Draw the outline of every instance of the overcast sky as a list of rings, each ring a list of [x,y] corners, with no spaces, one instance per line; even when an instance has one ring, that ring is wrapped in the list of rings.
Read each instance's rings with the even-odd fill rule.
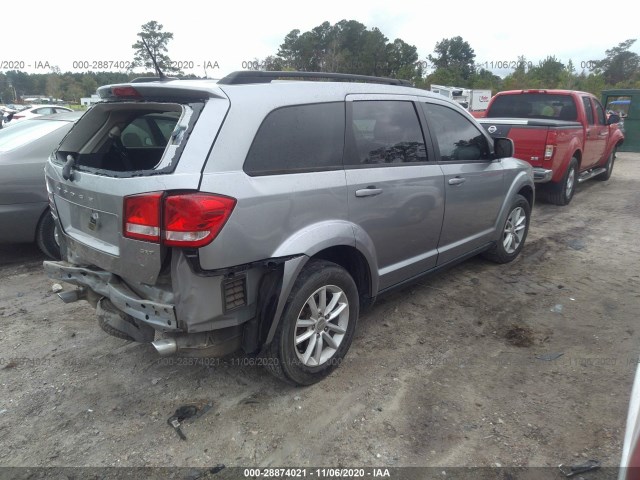
[[[243,62],[276,54],[286,34],[295,29],[305,32],[327,20],[333,24],[343,19],[360,21],[369,28],[378,27],[390,41],[399,38],[417,47],[420,59],[425,61],[438,41],[460,35],[476,52],[476,63],[483,63],[501,77],[511,70],[497,67],[513,65],[521,54],[534,63],[552,54],[565,63],[571,58],[578,71],[588,60],[604,58],[606,50],[627,39],[640,37],[630,0],[602,3],[596,11],[590,3],[573,1],[485,2],[479,1],[438,2],[373,0],[349,3],[345,0],[236,2],[140,0],[22,2],[7,0],[3,5],[2,38],[0,42],[0,70],[8,70],[12,61],[24,62],[24,71],[46,73],[35,68],[48,62],[64,71],[82,71],[87,69],[74,68],[74,62],[130,61],[133,56],[132,46],[142,24],[154,19],[175,35],[169,46],[169,55],[173,61],[194,62],[195,70],[184,69],[185,73],[204,75],[203,65],[216,63],[220,67],[206,72],[211,78],[218,78],[233,71],[243,69]],[[640,40],[631,49],[640,54]]]

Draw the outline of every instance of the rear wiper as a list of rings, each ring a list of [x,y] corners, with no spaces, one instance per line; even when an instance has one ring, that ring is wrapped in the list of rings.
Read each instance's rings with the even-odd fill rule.
[[[73,174],[72,169],[74,165],[75,161],[75,159],[72,155],[68,154],[66,158],[66,162],[63,167],[62,174],[63,179],[70,181],[73,181]]]

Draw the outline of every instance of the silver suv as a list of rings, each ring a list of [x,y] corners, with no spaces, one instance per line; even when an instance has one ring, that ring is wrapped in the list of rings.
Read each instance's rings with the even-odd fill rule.
[[[46,170],[50,204],[59,225],[63,261],[43,264],[50,277],[78,286],[60,295],[67,302],[85,299],[95,306],[99,324],[108,334],[140,342],[151,342],[160,355],[223,356],[240,349],[259,358],[277,376],[293,384],[309,385],[325,377],[341,362],[352,342],[359,312],[383,292],[480,253],[502,264],[517,258],[525,242],[535,193],[530,164],[511,158],[514,146],[509,139],[491,139],[469,114],[449,100],[391,79],[337,74],[293,72],[237,72],[217,81],[149,80],[99,88],[103,102],[95,105],[81,118],[50,158]]]

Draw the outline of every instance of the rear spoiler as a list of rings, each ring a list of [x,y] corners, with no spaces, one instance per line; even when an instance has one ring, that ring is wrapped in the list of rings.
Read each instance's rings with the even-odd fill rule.
[[[128,83],[102,86],[97,89],[97,93],[103,101],[121,101],[125,100],[134,101],[150,100],[161,101],[173,100],[178,101],[201,101],[211,98],[228,98],[213,80],[201,80],[189,81],[168,79],[159,81],[142,78]]]

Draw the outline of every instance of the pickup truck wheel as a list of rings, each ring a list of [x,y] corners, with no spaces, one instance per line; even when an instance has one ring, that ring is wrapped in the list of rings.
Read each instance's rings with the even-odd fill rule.
[[[514,199],[502,229],[500,237],[493,248],[483,254],[484,257],[494,262],[502,264],[511,262],[518,256],[524,245],[528,233],[530,217],[531,207],[526,199],[520,195],[516,195]]]
[[[36,231],[36,243],[40,250],[48,257],[56,260],[60,259],[60,248],[57,239],[57,228],[54,220],[48,208],[39,221]]]
[[[342,361],[351,344],[353,337],[359,312],[358,292],[354,281],[345,269],[334,263],[322,260],[312,260],[303,270],[295,283],[284,310],[273,340],[267,348],[264,363],[268,370],[279,378],[295,385],[311,385],[321,380],[332,372]]]
[[[615,147],[610,154],[604,166],[606,170],[602,173],[594,177],[596,179],[602,181],[608,181],[611,176],[613,169],[615,159],[616,151]]]
[[[570,162],[562,181],[558,183],[549,184],[550,190],[547,195],[548,200],[552,203],[561,206],[569,204],[574,194],[577,183],[578,161],[576,157],[573,157]]]

